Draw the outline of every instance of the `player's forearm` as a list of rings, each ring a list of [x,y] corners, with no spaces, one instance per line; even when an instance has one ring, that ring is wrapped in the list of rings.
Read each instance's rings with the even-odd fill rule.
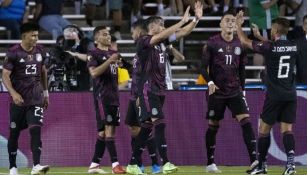
[[[12,94],[14,94],[18,92],[13,88],[10,77],[10,73],[9,73],[5,71],[7,70],[3,69],[2,77],[3,83],[10,94],[12,97]]]
[[[87,55],[85,54],[83,54],[76,52],[72,55],[78,58],[80,60],[86,62],[87,60]]]
[[[110,63],[107,59],[107,61],[97,67],[93,68],[92,66],[89,70],[90,74],[92,77],[93,78],[95,78],[103,74],[108,68],[110,64]]]
[[[175,48],[171,48],[171,50],[175,60],[177,61],[175,62],[180,62],[185,60],[185,56],[181,53]]]
[[[42,9],[42,4],[38,4],[37,3],[35,12],[34,17],[34,21],[38,20],[39,17],[41,13]]]
[[[155,35],[151,38],[150,43],[152,45],[156,44],[166,39],[171,35],[177,31],[177,30],[181,28],[180,27],[184,25],[184,21],[181,20],[181,21],[172,26],[168,28],[167,28],[158,34]]]
[[[237,34],[239,39],[242,44],[251,49],[253,49],[252,46],[252,41],[249,39],[248,39],[246,35],[243,31],[241,26],[239,25],[237,25]]]
[[[180,31],[176,32],[176,38],[179,39],[185,36],[189,35],[196,26],[198,22],[195,20],[194,20],[190,22],[187,26],[183,27]]]

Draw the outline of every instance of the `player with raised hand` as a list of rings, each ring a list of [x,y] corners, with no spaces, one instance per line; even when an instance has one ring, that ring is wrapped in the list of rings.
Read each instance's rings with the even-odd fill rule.
[[[296,62],[298,55],[297,46],[294,42],[287,40],[287,32],[288,34],[290,24],[288,20],[284,18],[278,18],[272,21],[271,37],[272,41],[253,41],[247,38],[243,31],[241,26],[243,22],[243,13],[241,10],[236,17],[238,30],[237,31],[241,43],[256,52],[263,54],[265,58],[266,72],[265,82],[267,90],[260,122],[258,141],[258,155],[259,164],[248,173],[253,174],[267,174],[267,162],[266,158],[270,144],[270,133],[271,129],[276,122],[280,122],[280,130],[283,136],[283,143],[287,157],[287,161],[283,175],[292,175],[296,173],[294,160],[295,154],[295,141],[292,128],[295,121],[297,104],[295,82],[295,76],[294,71]]]
[[[157,16],[153,16],[146,19],[147,23],[147,34],[139,38],[137,42],[137,55],[141,64],[142,75],[137,83],[138,90],[137,95],[138,97],[136,102],[139,107],[139,119],[142,123],[140,132],[136,139],[136,146],[134,150],[132,158],[127,168],[127,173],[132,174],[140,174],[142,173],[137,166],[137,161],[140,156],[139,146],[143,145],[152,132],[153,127],[155,131],[154,135],[159,152],[163,165],[162,170],[165,175],[177,171],[177,167],[169,161],[167,154],[167,145],[165,135],[165,126],[164,115],[162,110],[165,97],[166,83],[166,63],[165,59],[169,59],[166,56],[166,45],[171,42],[181,38],[189,34],[197,24],[202,15],[202,4],[198,1],[197,1],[194,8],[195,14],[195,18],[188,24],[184,28],[180,28],[189,21],[189,13],[190,7],[187,8],[184,15],[180,21],[171,27],[165,28],[163,19]],[[148,87],[144,87],[145,82],[148,82]],[[145,104],[149,104],[148,108]]]

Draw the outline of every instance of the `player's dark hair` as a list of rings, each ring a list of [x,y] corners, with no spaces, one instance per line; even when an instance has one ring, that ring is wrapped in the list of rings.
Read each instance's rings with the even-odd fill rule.
[[[151,16],[149,17],[145,20],[146,29],[148,30],[149,25],[153,23],[159,22],[159,21],[164,19],[159,16]]]
[[[307,13],[303,18],[303,23],[305,20],[306,18],[307,20]]]
[[[132,24],[132,28],[136,28],[139,27],[144,30],[146,30],[147,26],[146,28],[146,20],[142,19],[138,19],[137,21]]]
[[[290,24],[289,20],[285,18],[280,17],[275,19],[272,22],[272,24],[277,24],[277,33],[283,35],[287,35],[289,30]]]
[[[236,16],[236,14],[234,12],[230,11],[226,11],[225,14],[224,12],[221,18],[222,21],[223,19],[226,15],[228,15]]]
[[[96,36],[99,32],[101,30],[109,29],[105,26],[99,26],[95,27],[95,28],[93,32],[94,40],[96,40]]]
[[[38,24],[30,22],[29,22],[22,24],[20,27],[20,33],[22,34],[32,31],[39,31],[40,28]]]

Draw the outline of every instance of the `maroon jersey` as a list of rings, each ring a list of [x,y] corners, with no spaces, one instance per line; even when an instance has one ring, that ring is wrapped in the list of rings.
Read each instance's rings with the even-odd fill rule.
[[[244,73],[244,68],[246,60],[246,55],[240,42],[237,36],[234,36],[233,40],[229,42],[225,41],[220,34],[219,34],[210,38],[207,43],[204,47],[202,58],[205,65],[209,66],[209,76],[204,75],[204,77],[208,82],[212,80],[219,89],[215,93],[217,97],[224,98],[232,97],[237,95],[241,92],[244,85],[245,78]],[[207,70],[203,68],[202,73]]]
[[[48,54],[44,50],[42,46],[38,45],[34,47],[32,51],[28,52],[23,49],[20,44],[17,44],[10,48],[9,47],[3,66],[4,68],[11,71],[11,76],[10,76],[13,88],[21,95],[24,101],[23,106],[38,105],[42,105],[43,99],[43,88],[41,83],[42,75],[41,76],[42,71],[42,67],[46,58]]]
[[[118,65],[116,64],[110,64],[106,71],[98,77],[93,79],[93,91],[95,95],[94,96],[101,99],[104,105],[105,104],[119,106],[118,82],[118,69],[117,71]],[[88,56],[89,54],[87,66],[88,68],[93,67],[97,67],[104,63],[112,54],[117,53],[117,51],[111,50],[106,51],[96,48],[94,49],[89,51]]]
[[[166,47],[163,41],[157,44],[153,45],[149,44],[151,39],[153,37],[149,35],[145,35],[140,38],[137,42],[137,54],[140,60],[141,68],[144,72],[142,76],[143,76],[142,81],[139,81],[144,84],[146,79],[148,82],[149,87],[149,91],[157,95],[164,95],[167,85],[166,87],[166,82],[165,78],[166,74],[166,63],[165,59],[167,59],[166,52]],[[145,86],[141,85],[140,85],[141,88]]]

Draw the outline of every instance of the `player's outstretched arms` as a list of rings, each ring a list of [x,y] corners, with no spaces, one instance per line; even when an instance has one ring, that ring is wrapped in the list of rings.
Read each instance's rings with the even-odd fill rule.
[[[243,11],[240,11],[236,16],[236,17],[237,33],[240,40],[243,45],[251,49],[253,49],[252,44],[252,40],[248,39],[246,35],[243,31],[242,29],[242,25],[244,21],[243,17],[244,15]]]
[[[89,67],[89,72],[92,78],[95,78],[99,76],[105,72],[109,66],[109,65],[117,62],[119,58],[119,54],[115,53],[102,64],[97,67]]]
[[[190,14],[189,15],[190,6],[188,6],[183,17],[182,17],[181,21],[180,21],[172,26],[167,28],[161,32],[155,35],[151,38],[150,43],[152,45],[154,45],[166,39],[177,31],[182,26],[186,23],[188,22]]]
[[[176,33],[176,39],[179,39],[185,36],[189,35],[196,26],[200,18],[202,17],[203,13],[203,5],[200,1],[196,1],[194,5],[194,9],[195,17],[189,24],[181,29],[177,32]]]
[[[24,102],[24,101],[21,95],[13,88],[10,77],[11,73],[11,71],[7,69],[3,68],[2,77],[3,82],[6,88],[9,92],[13,100],[14,104],[18,105],[22,105]]]

